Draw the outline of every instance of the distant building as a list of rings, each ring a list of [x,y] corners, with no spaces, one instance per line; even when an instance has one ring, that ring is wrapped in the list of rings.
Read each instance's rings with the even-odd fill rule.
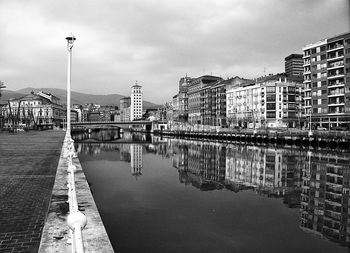
[[[349,32],[325,39],[308,45],[303,48],[304,54],[304,88],[305,114],[310,120],[312,128],[316,128],[320,126],[330,129],[337,127],[341,127],[349,129],[350,123],[350,32]]]
[[[35,95],[33,91],[28,95],[26,95],[17,99],[10,99],[7,105],[3,106],[2,113],[4,118],[4,122],[7,126],[11,126],[15,124],[28,127],[41,128],[50,128],[59,127],[66,115],[66,111],[60,103],[60,99],[55,96],[51,94],[47,93],[41,91]]]
[[[210,85],[222,79],[222,78],[215,76],[206,75],[193,79],[188,85],[188,120],[190,124],[204,124],[206,111],[211,106],[207,103],[210,95],[206,89]]]
[[[143,99],[142,98],[142,86],[141,86],[136,83],[136,84],[132,86],[131,92],[131,96],[130,115],[130,120],[141,119],[142,117],[142,112],[143,108],[142,103]]]
[[[285,73],[288,79],[292,80],[293,81],[297,81],[302,82],[303,80],[303,55],[301,54],[291,54],[285,58]]]
[[[131,97],[124,97],[120,99],[120,120],[124,122],[129,121],[130,121],[130,111],[131,101]]]

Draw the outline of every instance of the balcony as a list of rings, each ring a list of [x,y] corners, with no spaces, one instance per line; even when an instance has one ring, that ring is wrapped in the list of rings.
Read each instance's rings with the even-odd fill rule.
[[[332,44],[328,45],[327,52],[329,52],[344,48],[343,44],[341,43],[334,43],[336,44]]]
[[[328,53],[327,60],[328,61],[332,60],[341,59],[345,56],[344,55],[343,51],[339,51],[341,52],[334,52]]]
[[[304,63],[303,66],[306,67],[304,66],[309,66],[311,64],[311,60],[310,59],[306,59],[305,61],[304,59]]]
[[[330,90],[328,96],[328,97],[341,96],[345,96],[345,95],[344,91],[340,91]]]
[[[342,60],[340,61],[328,63],[328,70],[335,69],[339,68],[344,66],[344,61]]]
[[[343,82],[329,82],[328,87],[336,88],[338,87],[342,87],[346,84]]]

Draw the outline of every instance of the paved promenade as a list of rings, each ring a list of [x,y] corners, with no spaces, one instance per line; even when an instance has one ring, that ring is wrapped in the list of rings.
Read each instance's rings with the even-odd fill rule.
[[[4,253],[9,252],[38,252],[42,232],[50,201],[58,163],[65,133],[62,131],[34,131],[32,132],[20,132],[16,134],[0,133],[0,252]]]

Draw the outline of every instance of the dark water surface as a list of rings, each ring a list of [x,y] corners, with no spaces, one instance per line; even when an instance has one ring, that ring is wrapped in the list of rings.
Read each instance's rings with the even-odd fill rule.
[[[191,140],[167,139],[127,133],[121,139],[115,132],[98,132],[91,135],[76,136],[76,149],[110,239],[116,252],[277,252],[349,252],[350,230],[349,200],[350,192],[350,174],[348,154],[267,147],[258,147],[227,143],[203,142]]]

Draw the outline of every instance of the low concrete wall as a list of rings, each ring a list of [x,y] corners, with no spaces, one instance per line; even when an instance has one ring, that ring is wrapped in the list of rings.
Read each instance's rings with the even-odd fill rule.
[[[67,177],[68,176],[67,169],[68,164],[67,159],[63,158],[63,147],[61,154],[57,170],[55,182],[47,218],[44,227],[42,234],[39,252],[43,253],[60,252],[72,252],[70,241],[70,232],[66,220],[69,210],[69,206],[67,202],[68,198]],[[83,172],[78,158],[74,158],[73,163],[77,169],[75,175],[77,198],[79,210],[85,214],[87,219],[87,226],[82,230],[85,252],[98,252],[105,253],[114,252],[90,190],[88,183]]]

